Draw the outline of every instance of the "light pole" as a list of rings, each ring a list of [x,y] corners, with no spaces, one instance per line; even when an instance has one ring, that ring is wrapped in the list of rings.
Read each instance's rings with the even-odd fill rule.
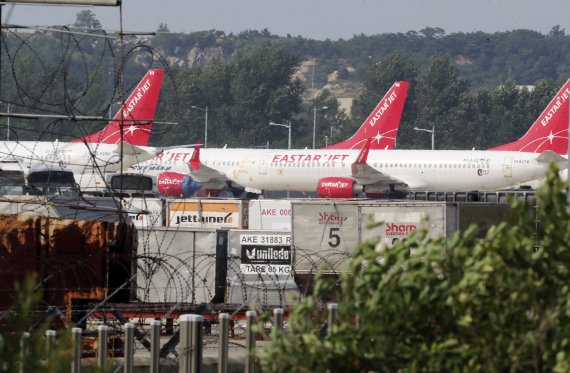
[[[281,126],[287,128],[288,128],[288,149],[291,149],[291,130],[292,124],[290,120],[289,119],[289,124],[283,124],[272,122],[269,123],[269,125],[276,126]]]
[[[204,108],[199,107],[195,106],[190,106],[194,109],[201,111],[205,113],[205,127],[204,144],[204,148],[207,148],[207,143],[208,125],[208,106],[207,106]]]
[[[122,106],[122,102],[120,101],[116,101],[118,102],[113,102],[109,107],[109,119],[110,121],[113,117],[113,108],[115,105],[119,105]],[[124,119],[123,117],[122,119]],[[122,126],[122,123],[121,124]]]
[[[416,127],[412,128],[417,131],[423,131],[431,133],[431,149],[434,150],[434,141],[435,127],[431,127],[433,128],[431,130],[427,129],[420,128]]]
[[[312,147],[314,149],[315,149],[316,133],[316,118],[317,108],[315,103],[314,107],[313,128]],[[322,110],[326,110],[329,108],[326,106],[324,106],[320,108],[321,112]]]
[[[7,103],[6,102],[8,116],[7,117],[6,123],[7,125],[7,141],[9,141],[10,129],[10,112],[11,104]]]
[[[288,129],[288,149],[291,149],[291,133],[292,123],[289,119],[288,123],[289,122],[288,124],[283,124],[272,122],[269,123],[269,125],[274,126],[280,126],[284,127]],[[289,198],[290,196],[290,192],[291,191],[287,190],[286,197]]]

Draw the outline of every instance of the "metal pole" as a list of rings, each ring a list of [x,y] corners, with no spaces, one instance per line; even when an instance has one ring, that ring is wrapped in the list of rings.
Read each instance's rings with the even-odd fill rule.
[[[218,373],[227,373],[228,369],[228,353],[229,331],[229,319],[230,315],[226,313],[221,313],[219,316],[220,335],[219,338],[219,348]]]
[[[327,337],[330,337],[332,334],[332,327],[335,323],[336,325],[338,304],[334,303],[330,303],[327,305],[328,313],[328,320]]]
[[[124,326],[124,373],[133,373],[134,348],[134,329],[135,325],[132,323],[125,323]]]
[[[7,141],[9,141],[10,133],[10,116],[8,116],[7,119]],[[10,114],[10,104],[7,104],[7,113]]]
[[[566,171],[567,176],[567,180],[569,183],[569,189],[567,193],[568,204],[567,209],[567,213],[570,214],[570,177],[569,172],[570,174],[570,100],[565,100],[567,101],[567,105],[569,105],[568,116],[568,127],[567,138],[568,142],[567,161],[567,173]]]
[[[206,106],[205,113],[205,139],[204,148],[207,148],[207,143],[208,125],[208,106]]]
[[[246,314],[247,321],[246,340],[246,354],[247,352],[245,372],[248,373],[254,373],[255,354],[254,356],[255,342],[255,333],[253,329],[253,326],[256,320],[256,311],[247,311]]]
[[[432,150],[434,150],[434,140],[435,132],[435,128],[433,125],[431,133],[431,140]]]
[[[53,350],[55,344],[56,332],[55,330],[46,330],[45,334],[46,336],[46,360],[49,361],[50,356]]]
[[[106,365],[107,356],[108,350],[107,346],[108,326],[104,325],[100,325],[98,328],[98,338],[97,361],[97,367],[104,368]]]
[[[202,365],[202,354],[203,332],[204,317],[201,315],[191,315],[191,334],[192,332],[191,341],[191,373],[200,373]]]
[[[288,127],[288,148],[290,151],[291,147],[291,139],[292,123],[290,119]]]
[[[73,327],[71,331],[72,332],[73,356],[72,368],[71,373],[80,373],[81,369],[81,351],[82,353],[81,341],[82,329],[77,327]]]
[[[20,372],[22,373],[26,372],[25,363],[27,358],[29,345],[30,335],[30,333],[26,332],[24,332],[21,337],[20,344]]]
[[[150,324],[151,328],[151,348],[150,369],[150,373],[159,373],[160,351],[160,334],[161,320],[152,320]]]
[[[179,372],[182,373],[188,373],[190,370],[190,358],[191,334],[191,330],[190,317],[193,316],[189,314],[185,314],[180,316],[179,321],[180,329],[179,333],[180,337]]]
[[[316,131],[316,102],[314,102],[314,110],[313,127],[312,145],[312,148],[315,149]]]
[[[279,332],[283,331],[283,322],[284,310],[281,308],[277,308],[273,310],[274,320],[274,328]]]

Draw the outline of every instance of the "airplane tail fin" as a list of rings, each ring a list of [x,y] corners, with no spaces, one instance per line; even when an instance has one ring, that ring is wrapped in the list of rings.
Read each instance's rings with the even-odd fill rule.
[[[559,154],[568,154],[568,135],[570,91],[570,78],[562,87],[548,105],[524,136],[513,142],[489,149],[492,150],[513,151],[539,153],[549,150],[553,151]]]
[[[394,83],[369,116],[363,123],[354,135],[347,140],[325,147],[325,149],[358,149],[366,142],[368,138],[372,138],[370,149],[375,150],[394,149],[396,138],[409,85],[408,81],[399,81]]]
[[[124,105],[119,110],[105,128],[98,132],[79,139],[72,140],[72,142],[79,142],[117,144],[121,142],[121,133],[120,128],[123,128],[123,141],[138,146],[147,146],[148,144],[160,92],[164,73],[164,69],[150,69],[125,101]]]

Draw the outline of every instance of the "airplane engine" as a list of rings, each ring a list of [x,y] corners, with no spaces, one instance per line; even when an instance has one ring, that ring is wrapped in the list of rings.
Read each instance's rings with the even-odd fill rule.
[[[190,176],[174,172],[162,172],[157,179],[157,187],[159,192],[165,196],[182,197],[188,197],[193,196],[196,192],[202,188],[202,185],[191,178]]]
[[[353,198],[364,191],[364,185],[357,184],[355,180],[349,178],[331,177],[320,179],[318,183],[317,192],[320,197],[331,198]]]

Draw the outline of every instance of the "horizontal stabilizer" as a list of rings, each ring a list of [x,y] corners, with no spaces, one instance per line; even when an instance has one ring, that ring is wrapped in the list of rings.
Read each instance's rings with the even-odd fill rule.
[[[567,159],[553,151],[548,150],[543,152],[536,158],[537,162],[542,163],[547,163],[554,162],[558,163],[567,162]]]

